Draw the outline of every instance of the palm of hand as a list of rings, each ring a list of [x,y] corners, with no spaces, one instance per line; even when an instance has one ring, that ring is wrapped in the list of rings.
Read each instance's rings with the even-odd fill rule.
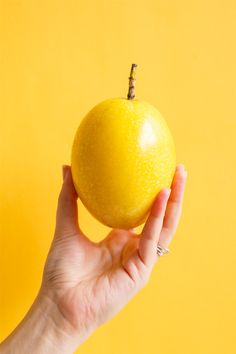
[[[86,238],[81,231],[66,237],[55,238],[45,270],[45,278],[52,288],[56,290],[59,301],[60,310],[63,314],[74,327],[78,328],[91,329],[91,322],[96,327],[106,321],[119,311],[141,287],[147,279],[148,273],[146,267],[138,262],[138,247],[139,236],[135,234],[132,230],[123,230],[113,229],[104,240],[99,243],[95,243]]]
[[[42,287],[52,293],[58,307],[64,318],[78,331],[90,332],[109,319],[123,307],[148,280],[152,269],[157,259],[156,248],[157,243],[167,248],[175,231],[180,217],[186,177],[186,173],[183,166],[178,165],[171,187],[171,192],[165,189],[160,192],[153,204],[151,211],[140,236],[132,230],[113,229],[104,240],[98,243],[91,242],[82,232],[78,223],[77,195],[75,191],[69,165],[64,171],[63,184],[58,203],[55,236],[45,266]]]

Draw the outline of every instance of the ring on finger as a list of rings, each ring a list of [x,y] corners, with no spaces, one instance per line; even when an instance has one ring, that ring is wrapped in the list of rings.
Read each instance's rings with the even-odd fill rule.
[[[156,252],[158,256],[162,256],[169,253],[171,251],[167,248],[165,248],[159,244],[157,244],[157,247]]]

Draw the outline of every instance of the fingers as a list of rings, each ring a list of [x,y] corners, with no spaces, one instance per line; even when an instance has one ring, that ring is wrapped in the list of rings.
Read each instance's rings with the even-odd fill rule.
[[[56,217],[56,224],[55,237],[61,237],[61,235],[67,235],[79,232],[78,217],[77,199],[78,197],[73,183],[70,166],[64,165],[63,168],[63,182],[62,186],[58,200],[57,212]]]
[[[153,205],[149,216],[144,226],[140,239],[137,251],[123,265],[127,273],[132,275],[133,280],[136,273],[141,274],[145,282],[146,282],[149,277],[154,264],[159,257],[157,254],[157,243],[164,247],[168,248],[178,224],[181,214],[184,192],[187,174],[183,165],[178,165],[171,185],[171,190],[163,189],[158,195]]]
[[[139,254],[141,259],[145,265],[149,266],[153,265],[156,259],[156,247],[160,236],[161,228],[162,230],[163,221],[168,200],[170,193],[170,189],[162,189],[153,204],[150,214],[145,224],[141,234],[139,245]]]
[[[160,245],[167,249],[174,235],[178,225],[181,216],[183,200],[186,181],[187,173],[183,165],[179,164],[176,168],[176,171],[173,180],[171,188],[171,193],[168,201],[165,215],[163,223],[163,227],[160,235],[159,242]]]

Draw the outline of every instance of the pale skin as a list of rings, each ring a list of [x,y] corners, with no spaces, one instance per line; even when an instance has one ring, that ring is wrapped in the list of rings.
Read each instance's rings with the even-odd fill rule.
[[[78,197],[73,184],[70,166],[63,166],[63,183],[58,201],[54,238],[45,265],[41,288],[31,308],[21,323],[0,346],[0,353],[5,354],[17,353],[21,354],[26,353],[43,354],[72,353],[101,325],[110,319],[126,305],[133,296],[147,284],[153,268],[159,257],[156,253],[156,247],[158,243],[163,247],[168,248],[173,237],[180,219],[187,173],[183,165],[178,164],[170,189],[162,189],[156,197],[147,220],[140,235],[133,229],[127,230],[113,229],[103,241],[96,243],[89,240],[79,227],[77,201]]]

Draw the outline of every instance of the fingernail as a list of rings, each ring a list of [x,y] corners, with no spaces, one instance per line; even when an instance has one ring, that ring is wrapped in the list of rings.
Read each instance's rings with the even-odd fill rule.
[[[171,189],[169,188],[165,188],[165,193],[168,197],[170,195],[171,191]]]
[[[177,165],[177,171],[180,172],[184,172],[185,171],[185,167],[184,164],[181,163]]]
[[[65,180],[65,176],[66,176],[67,169],[66,165],[63,165],[62,168],[63,182]]]

